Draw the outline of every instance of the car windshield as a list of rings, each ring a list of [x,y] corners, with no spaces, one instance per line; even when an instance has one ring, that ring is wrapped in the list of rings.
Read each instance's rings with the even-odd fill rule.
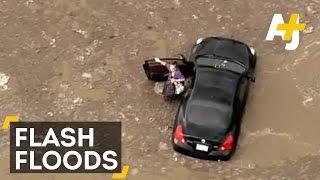
[[[197,57],[196,64],[197,66],[201,66],[212,67],[216,69],[221,69],[230,71],[241,74],[246,71],[246,68],[239,62],[235,62],[230,60],[226,60],[213,57],[214,58],[204,57],[199,57],[198,59]]]

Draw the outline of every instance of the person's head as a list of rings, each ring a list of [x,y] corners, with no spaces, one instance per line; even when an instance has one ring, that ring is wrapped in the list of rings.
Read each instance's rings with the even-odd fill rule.
[[[177,71],[178,67],[177,62],[174,62],[170,64],[170,71],[174,72]]]

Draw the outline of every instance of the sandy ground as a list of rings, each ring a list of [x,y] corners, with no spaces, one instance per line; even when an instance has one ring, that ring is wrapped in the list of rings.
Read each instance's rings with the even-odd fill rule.
[[[10,114],[18,114],[25,121],[121,121],[123,125],[123,163],[130,165],[129,179],[302,179],[320,179],[320,143],[319,138],[320,116],[320,35],[320,0],[293,1],[219,0],[168,0],[164,1],[132,0],[11,0],[0,2],[0,76],[9,82],[0,85],[0,117]],[[251,88],[237,151],[234,157],[228,162],[215,162],[199,160],[178,154],[173,151],[170,144],[171,127],[178,103],[167,104],[154,91],[154,83],[147,80],[141,66],[145,58],[174,56],[181,52],[188,55],[191,45],[197,38],[206,36],[222,36],[237,39],[255,47],[258,54],[256,82]],[[287,20],[292,12],[300,13],[300,21],[307,23],[308,30],[300,34],[301,41],[298,50],[288,52],[284,50],[284,43],[279,38],[272,42],[264,41],[273,13],[282,13]],[[0,130],[0,179],[110,179],[111,175],[39,174],[27,175],[9,174],[9,152],[8,131]]]

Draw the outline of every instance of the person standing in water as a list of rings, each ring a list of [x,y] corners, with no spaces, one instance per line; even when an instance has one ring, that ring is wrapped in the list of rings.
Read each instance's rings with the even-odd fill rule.
[[[182,87],[185,80],[185,78],[183,74],[182,74],[178,67],[177,62],[172,62],[174,63],[169,64],[165,62],[160,60],[159,58],[155,58],[155,61],[159,63],[167,68],[169,72],[169,76],[166,82],[165,81],[163,92],[164,98],[166,101],[170,101],[174,99],[176,92],[176,88],[180,88],[181,85]],[[178,86],[180,87],[177,87]]]

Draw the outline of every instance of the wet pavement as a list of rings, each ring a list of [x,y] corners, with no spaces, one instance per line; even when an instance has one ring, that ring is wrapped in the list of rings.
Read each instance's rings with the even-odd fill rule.
[[[319,32],[320,28],[320,0],[293,1],[215,0],[192,1],[188,0],[148,1],[144,0],[50,0],[46,1],[34,0],[0,1],[0,97],[0,117],[10,114],[19,114],[23,121],[121,121],[123,125],[123,163],[130,165],[129,179],[285,179],[320,179],[320,142],[318,138],[320,123],[319,119],[320,111],[320,44]],[[170,57],[182,52],[188,56],[192,44],[198,37],[220,36],[238,39],[254,47],[258,54],[256,74],[256,82],[251,86],[237,151],[229,162],[220,162],[200,160],[175,153],[171,147],[170,141],[173,119],[179,102],[167,104],[154,90],[155,84],[147,80],[141,66],[144,60],[155,56]],[[300,22],[307,23],[307,30],[300,34],[300,45],[296,51],[286,51],[284,42],[278,38],[271,42],[264,41],[273,13],[282,13],[286,21],[294,11],[300,14]],[[0,135],[0,175],[6,179],[89,179],[107,179],[109,175],[38,174],[29,175],[9,174],[9,162],[7,158],[9,152],[8,131],[1,130]]]

